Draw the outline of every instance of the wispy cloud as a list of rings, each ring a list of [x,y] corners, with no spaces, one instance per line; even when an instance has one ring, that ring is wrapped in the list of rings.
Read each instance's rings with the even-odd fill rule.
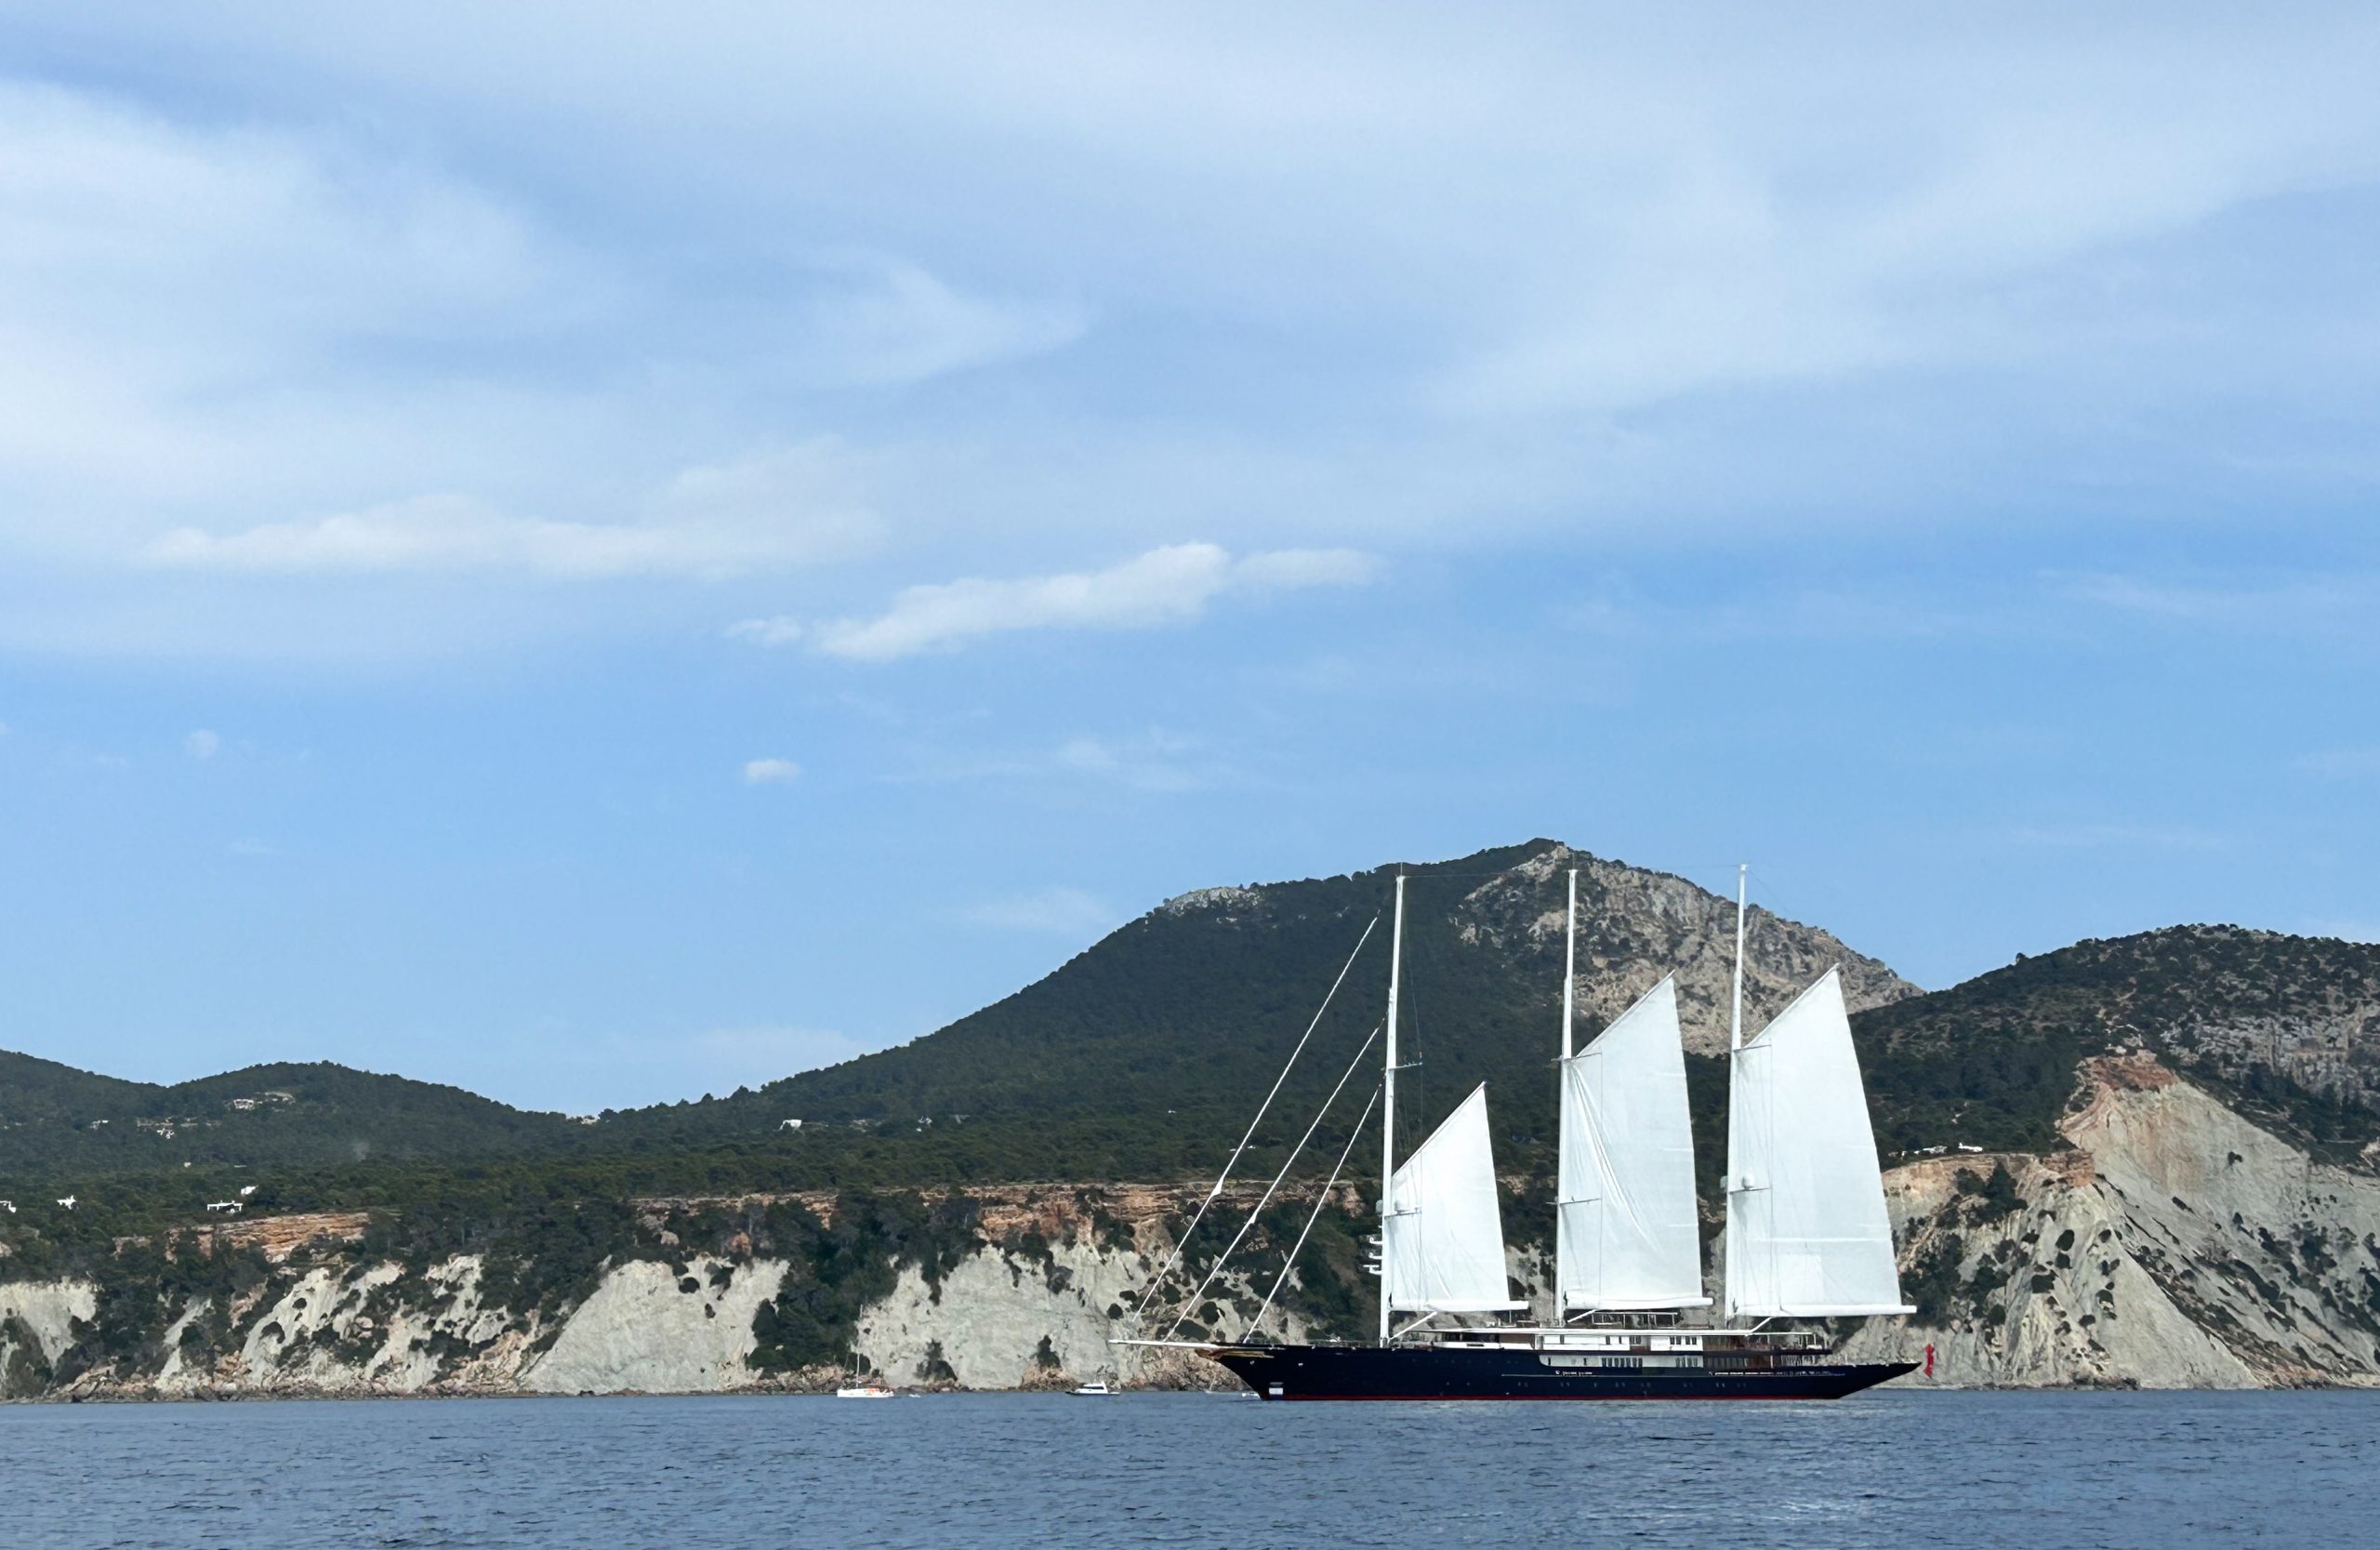
[[[1197,543],[1160,547],[1102,571],[998,579],[973,578],[905,588],[881,616],[821,624],[813,633],[818,650],[847,660],[879,662],[959,647],[998,634],[1044,629],[1131,630],[1182,624],[1200,617],[1217,598],[1235,591],[1259,592],[1366,584],[1378,574],[1371,558],[1351,550],[1276,550],[1235,559],[1219,545]]]
[[[804,638],[807,630],[799,620],[790,616],[779,616],[768,617],[758,617],[738,621],[727,627],[724,632],[729,638],[761,646],[773,647],[795,644]]]
[[[795,762],[784,758],[768,757],[750,760],[744,764],[742,772],[744,783],[754,786],[790,784],[801,776],[801,767]]]
[[[855,283],[817,298],[809,307],[808,346],[831,376],[864,383],[900,385],[1047,352],[1074,341],[1088,325],[1088,313],[1078,305],[966,295],[915,263],[888,261],[853,265]]]
[[[1048,785],[1060,781],[1116,786],[1137,791],[1162,794],[1197,791],[1236,783],[1242,776],[1230,762],[1215,754],[1203,739],[1160,729],[1123,735],[1076,734],[1051,747],[940,759],[907,774],[888,777],[895,784],[944,784],[980,781],[1018,781]]]
[[[1567,611],[1566,622],[1580,632],[1630,641],[1694,639],[1709,644],[1764,640],[1926,640],[1977,628],[1970,612],[1893,590],[1888,584],[1863,590],[1797,589],[1741,601],[1676,604],[1609,593],[1590,599]]]
[[[689,502],[678,515],[607,523],[519,517],[470,497],[448,495],[417,497],[373,509],[217,533],[195,527],[176,528],[142,549],[142,561],[159,568],[267,575],[416,572],[515,571],[556,578],[590,579],[640,576],[678,576],[712,578],[849,558],[865,548],[873,523],[864,513],[844,510],[780,512],[772,518],[701,512]]]
[[[2380,581],[2365,576],[2289,576],[2234,580],[2169,577],[2125,574],[2051,574],[2044,577],[2053,591],[2069,599],[2111,611],[2183,626],[2285,634],[2330,631],[2345,627],[2364,632],[2375,607],[2380,607]]]
[[[1051,886],[982,901],[963,910],[963,918],[972,923],[993,928],[1057,935],[1078,940],[1095,938],[1120,922],[1118,914],[1107,902],[1082,889],[1067,886]]]
[[[192,759],[202,762],[212,760],[221,749],[221,738],[215,731],[205,729],[198,729],[188,733],[183,741],[185,751]]]
[[[2080,823],[2074,824],[2020,825],[2006,830],[1997,837],[2008,844],[2050,849],[2077,850],[2125,849],[2188,852],[2222,850],[2231,843],[2230,838],[2190,826],[2160,826],[2125,823]]]
[[[2294,761],[2295,768],[2327,779],[2350,779],[2380,776],[2380,747],[2334,749],[2308,754]]]
[[[1058,770],[1116,782],[1137,789],[1154,792],[1186,792],[1214,786],[1229,779],[1229,768],[1203,754],[1200,740],[1159,730],[1125,737],[1080,735],[1067,739],[1056,750],[1053,762]]]

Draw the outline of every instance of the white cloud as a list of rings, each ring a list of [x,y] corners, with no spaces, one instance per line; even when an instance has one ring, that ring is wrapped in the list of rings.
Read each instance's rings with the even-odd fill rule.
[[[964,919],[972,923],[994,928],[1058,935],[1077,940],[1097,939],[1121,921],[1117,913],[1107,902],[1082,889],[1066,886],[1051,886],[979,902],[964,910]]]
[[[204,762],[214,758],[220,749],[221,741],[219,735],[210,729],[197,729],[189,733],[184,739],[184,749],[192,759]]]
[[[519,518],[467,497],[441,495],[311,520],[269,523],[221,536],[195,528],[177,528],[147,547],[142,558],[163,568],[262,574],[355,573],[509,570],[561,578],[589,579],[635,576],[682,576],[715,578],[842,558],[854,551],[863,520],[839,511],[813,523],[794,512],[777,523],[690,515],[668,520],[602,523]]]
[[[12,364],[0,385],[0,474],[19,482],[19,519],[53,525],[61,540],[122,521],[153,531],[154,512],[218,490],[255,494],[291,486],[293,473],[381,462],[390,444],[444,411],[392,383],[364,389],[341,359],[403,343],[431,349],[461,338],[515,346],[565,322],[584,294],[580,275],[505,204],[416,161],[371,157],[240,114],[241,128],[201,127],[92,93],[0,83],[0,332]]]
[[[1199,744],[1196,739],[1158,731],[1121,739],[1085,735],[1069,738],[1057,749],[1053,762],[1058,770],[1112,780],[1136,789],[1156,792],[1181,792],[1207,788],[1229,777],[1229,772],[1212,762],[1198,760]]]
[[[728,626],[724,632],[730,638],[762,646],[780,646],[795,643],[803,639],[806,632],[803,624],[791,616],[778,616],[741,620]]]
[[[743,780],[748,785],[788,784],[798,780],[802,771],[796,762],[780,758],[758,758],[747,762],[743,767]]]
[[[1196,543],[1161,547],[1103,571],[1003,579],[971,578],[904,589],[885,613],[871,619],[833,621],[817,627],[817,649],[849,660],[885,661],[959,646],[992,635],[1035,629],[1140,629],[1188,622],[1200,616],[1214,599],[1233,590],[1280,590],[1304,587],[1356,585],[1371,578],[1377,569],[1367,557],[1343,550],[1284,550],[1254,554],[1236,562],[1219,545]]]
[[[2184,579],[2120,574],[2053,574],[2045,578],[2055,592],[2073,600],[2120,613],[2196,628],[2221,628],[2269,633],[2317,632],[2345,628],[2361,634],[2380,594],[2373,576],[2364,575],[2284,576],[2260,578]]]
[[[311,619],[272,633],[237,587],[192,588],[186,575],[389,575],[385,655],[445,648],[494,613],[451,603],[450,576],[730,576],[876,544],[943,576],[996,576],[998,551],[1130,554],[1186,532],[1226,544],[1493,549],[1520,537],[1722,526],[1800,543],[1815,523],[1968,523],[2080,470],[2095,491],[2215,471],[2261,494],[2283,459],[2368,484],[2374,444],[2356,413],[2270,411],[2371,402],[2373,292],[2361,269],[2317,256],[2359,250],[2380,155],[2368,11],[1920,20],[1884,34],[1857,18],[1663,17],[1618,35],[1579,12],[1495,6],[1486,24],[1411,13],[1370,32],[1312,14],[1015,14],[996,36],[884,7],[826,32],[759,7],[715,30],[617,16],[563,60],[472,11],[433,1],[316,33],[189,7],[168,18],[70,7],[43,23],[54,57],[97,61],[74,88],[0,87],[0,547],[106,569],[120,594],[28,611],[0,599],[0,631],[32,648],[324,656]],[[658,470],[831,424],[882,459],[882,525],[800,537],[637,500]],[[851,654],[898,656],[970,637],[856,626]],[[234,120],[154,86],[165,60],[219,83]],[[560,635],[620,618],[583,602],[517,628]],[[325,82],[362,106],[325,117]]]
[[[1088,325],[1081,308],[1059,304],[1000,300],[962,295],[914,263],[893,262],[878,266],[866,283],[812,303],[810,338],[832,374],[859,383],[907,383],[1046,352],[1074,341]]]

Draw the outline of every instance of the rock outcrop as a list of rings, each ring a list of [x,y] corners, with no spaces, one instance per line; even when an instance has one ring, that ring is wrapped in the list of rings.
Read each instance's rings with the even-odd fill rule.
[[[2072,1149],[2042,1157],[1930,1159],[1892,1171],[1886,1177],[1908,1291],[1930,1303],[1914,1320],[1872,1322],[1851,1338],[1849,1350],[1864,1358],[1916,1360],[1935,1345],[1935,1382],[1958,1384],[2237,1387],[2380,1383],[2380,1179],[2327,1165],[2242,1119],[2150,1055],[2094,1059],[2060,1131]],[[2015,1187],[1995,1200],[1977,1186],[1997,1168]]]
[[[889,1207],[836,1194],[641,1201],[633,1240],[575,1280],[465,1253],[411,1265],[364,1252],[351,1218],[289,1216],[186,1240],[182,1252],[261,1254],[254,1279],[161,1307],[148,1334],[130,1326],[133,1292],[85,1278],[0,1284],[0,1380],[8,1398],[484,1393],[695,1392],[833,1386],[854,1350],[871,1374],[904,1386],[1020,1389],[1098,1379],[1123,1384],[1222,1384],[1223,1373],[1182,1351],[1109,1344],[1137,1328],[1130,1313],[1203,1192],[1188,1186],[1013,1186],[910,1197],[902,1248],[856,1235]],[[2155,1055],[2137,1052],[2086,1061],[2054,1152],[1926,1157],[1890,1170],[1885,1179],[1913,1319],[1871,1321],[1849,1332],[1846,1350],[1860,1358],[1920,1360],[1930,1345],[1937,1385],[2225,1387],[2380,1384],[2380,1178],[2327,1163],[2243,1118]],[[1206,1260],[1256,1199],[1235,1186],[1146,1332],[1239,1332],[1269,1290],[1279,1241],[1210,1279]],[[1320,1218],[1337,1233],[1333,1253],[1308,1252],[1267,1327],[1285,1337],[1364,1331],[1353,1278],[1366,1205],[1359,1189],[1342,1186]],[[1549,1268],[1537,1225],[1512,1210],[1510,1273],[1541,1303]],[[789,1256],[768,1230],[790,1221],[828,1247]],[[864,1301],[833,1301],[855,1265],[873,1278]]]

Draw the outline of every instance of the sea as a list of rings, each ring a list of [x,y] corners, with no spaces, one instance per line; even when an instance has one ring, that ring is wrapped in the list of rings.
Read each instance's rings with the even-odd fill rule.
[[[2380,1545],[2380,1393],[1899,1393],[1885,1388],[1832,1404],[1272,1404],[1224,1395],[943,1395],[868,1401],[801,1397],[612,1398],[0,1406],[0,1543],[9,1547],[139,1547],[329,1550],[333,1547],[823,1547],[1390,1546],[1911,1547],[2028,1550]]]

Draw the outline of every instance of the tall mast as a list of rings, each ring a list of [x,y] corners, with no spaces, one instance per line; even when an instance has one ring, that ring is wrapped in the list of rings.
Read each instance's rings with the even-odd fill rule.
[[[1568,870],[1568,896],[1566,934],[1566,973],[1563,987],[1562,1059],[1568,1060],[1573,1054],[1573,1020],[1575,979],[1577,886],[1578,870],[1574,867]]]
[[[1400,871],[1396,879],[1392,942],[1392,959],[1386,1018],[1382,1115],[1382,1265],[1380,1290],[1379,1344],[1388,1345],[1392,1324],[1392,1289],[1393,1255],[1389,1252],[1387,1217],[1393,1206],[1393,1180],[1395,1166],[1394,1130],[1396,1072],[1398,1064],[1397,1027],[1406,876]]]
[[[1742,987],[1745,932],[1747,864],[1739,864],[1738,910],[1731,1003],[1730,1049],[1734,1051],[1741,1048]]]

